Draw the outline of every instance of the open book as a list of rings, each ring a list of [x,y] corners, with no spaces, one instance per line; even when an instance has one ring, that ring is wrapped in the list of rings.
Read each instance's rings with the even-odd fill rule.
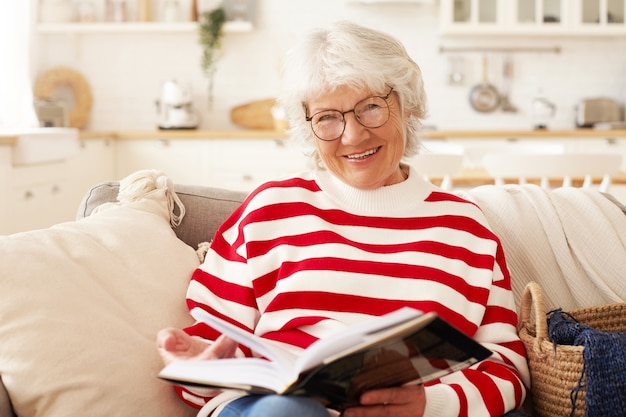
[[[241,390],[253,393],[268,393],[302,395],[318,398],[328,407],[340,410],[357,403],[361,393],[370,389],[398,386],[411,382],[424,383],[469,366],[490,356],[492,352],[446,322],[434,313],[424,313],[407,307],[347,328],[338,333],[314,342],[298,356],[292,354],[281,348],[277,344],[250,333],[200,310],[194,310],[194,316],[243,345],[262,357],[253,357],[197,361],[176,361],[166,366],[159,374],[160,378],[183,385]]]

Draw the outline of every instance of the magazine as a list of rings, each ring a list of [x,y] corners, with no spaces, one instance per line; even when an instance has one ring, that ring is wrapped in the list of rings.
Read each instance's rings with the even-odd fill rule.
[[[276,342],[269,341],[200,310],[193,311],[195,317],[247,347],[260,356],[197,361],[189,360],[172,362],[161,370],[158,377],[171,382],[183,385],[241,390],[252,393],[303,395],[318,398],[328,407],[340,410],[356,404],[361,393],[372,389],[398,386],[409,383],[424,383],[469,366],[490,356],[492,352],[442,319],[435,313],[424,313],[411,308],[404,308],[355,325],[313,343],[299,355],[295,355],[278,346]]]

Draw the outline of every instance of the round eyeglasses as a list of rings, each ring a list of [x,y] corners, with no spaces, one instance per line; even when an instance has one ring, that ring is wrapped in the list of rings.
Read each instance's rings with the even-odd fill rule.
[[[364,99],[358,102],[353,109],[342,112],[338,110],[323,110],[308,117],[308,110],[305,105],[306,121],[311,122],[311,128],[316,137],[324,141],[333,141],[341,137],[345,129],[345,114],[353,112],[358,123],[367,128],[376,128],[382,126],[388,121],[390,114],[389,106],[387,101],[393,90],[393,86],[386,96],[372,96]]]

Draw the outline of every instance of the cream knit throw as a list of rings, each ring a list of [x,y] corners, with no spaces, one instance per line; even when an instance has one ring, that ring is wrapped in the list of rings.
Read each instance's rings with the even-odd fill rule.
[[[494,231],[501,238],[512,280],[513,292],[518,306],[523,290],[528,282],[535,281],[542,286],[547,309],[561,307],[565,310],[587,306],[626,301],[626,215],[617,205],[597,190],[568,187],[548,190],[535,185],[514,185],[494,186],[488,185],[457,193],[476,203],[481,207]]]

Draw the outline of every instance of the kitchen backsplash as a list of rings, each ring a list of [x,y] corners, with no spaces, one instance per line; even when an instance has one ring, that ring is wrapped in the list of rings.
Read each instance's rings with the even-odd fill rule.
[[[218,130],[237,128],[230,121],[229,113],[233,107],[251,101],[275,97],[279,87],[279,71],[282,55],[294,37],[310,28],[335,20],[348,19],[389,32],[403,41],[411,55],[422,69],[429,100],[429,117],[423,124],[442,129],[528,129],[532,127],[531,105],[534,98],[541,94],[556,105],[556,113],[548,128],[566,129],[575,128],[575,106],[580,99],[592,97],[610,97],[624,104],[626,93],[626,37],[550,37],[503,39],[444,39],[439,36],[437,2],[433,5],[361,5],[342,0],[258,0],[253,31],[226,33],[215,78],[212,104],[208,99],[208,82],[200,68],[200,52],[197,32],[150,32],[38,33],[34,54],[35,78],[46,70],[59,65],[68,66],[81,72],[90,83],[93,94],[93,106],[88,126],[89,130],[148,130],[156,128],[158,116],[156,105],[162,83],[175,77],[190,84],[194,94],[194,103],[201,116],[200,128]],[[509,98],[518,109],[516,113],[501,112],[479,113],[472,109],[469,100],[471,88],[482,80],[483,53],[479,52],[441,52],[441,47],[559,48],[560,53],[523,51],[512,53],[513,72]],[[488,80],[500,89],[503,83],[502,68],[505,53],[487,52]],[[461,81],[451,76],[453,72],[461,74]],[[188,11],[188,0],[182,4]]]

